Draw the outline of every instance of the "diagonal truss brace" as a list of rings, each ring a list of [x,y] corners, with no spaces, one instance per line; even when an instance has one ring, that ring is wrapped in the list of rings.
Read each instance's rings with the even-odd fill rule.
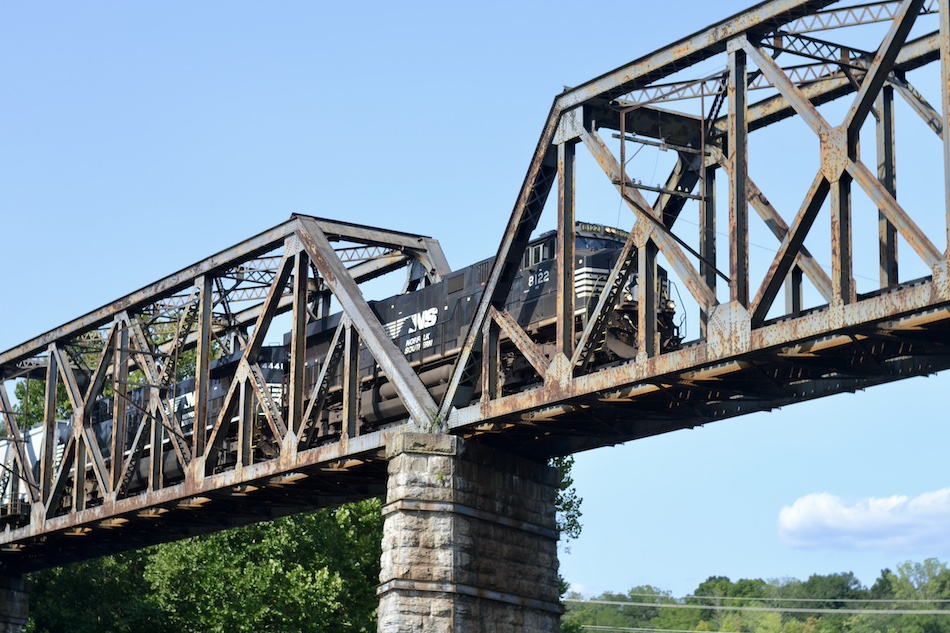
[[[549,362],[547,358],[533,341],[524,331],[514,318],[505,310],[500,310],[490,307],[490,316],[511,341],[519,351],[532,366],[543,380],[546,376]]]
[[[677,275],[684,283],[700,307],[707,312],[718,303],[714,293],[706,284],[666,227],[659,228],[660,223],[654,214],[654,210],[638,191],[631,189],[623,198],[625,202],[634,212],[638,219],[659,226],[650,235]],[[611,181],[619,191],[627,179],[617,160],[595,132],[582,129],[580,138]]]
[[[388,337],[382,325],[367,303],[354,280],[333,250],[325,234],[316,221],[300,216],[296,235],[327,285],[339,302],[359,334],[362,342],[370,351],[405,405],[411,419],[419,426],[428,425],[436,419],[438,408],[419,377],[414,373],[406,358]]]
[[[27,484],[29,498],[31,503],[36,503],[39,498],[39,489],[32,469],[28,463],[24,449],[24,440],[7,392],[5,385],[0,384],[0,409],[2,409],[2,417],[5,423],[8,435],[13,443],[14,453],[14,458],[19,469],[19,476],[23,478]]]

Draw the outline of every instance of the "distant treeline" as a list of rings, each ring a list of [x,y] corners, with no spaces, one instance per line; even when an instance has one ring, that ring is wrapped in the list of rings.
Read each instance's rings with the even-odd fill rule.
[[[804,581],[786,578],[774,580],[742,579],[735,582],[724,576],[714,576],[701,583],[691,595],[676,599],[668,592],[648,585],[635,587],[624,593],[607,592],[586,601],[577,593],[568,594],[565,604],[567,611],[563,619],[562,633],[574,633],[587,630],[611,631],[641,630],[702,631],[773,633],[950,633],[950,569],[936,558],[919,563],[909,561],[897,566],[896,570],[885,569],[869,588],[862,585],[852,572],[812,576]]]

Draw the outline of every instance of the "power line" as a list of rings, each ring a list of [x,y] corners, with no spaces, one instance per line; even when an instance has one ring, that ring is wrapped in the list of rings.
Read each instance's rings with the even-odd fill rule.
[[[611,601],[603,600],[588,600],[566,599],[565,602],[619,606],[683,609],[725,611],[820,614],[836,614],[859,615],[873,614],[884,615],[950,615],[950,610],[938,609],[863,609],[847,608],[839,609],[817,608],[733,606],[723,605],[695,605],[671,603]]]
[[[705,600],[735,600],[769,602],[810,602],[825,603],[829,602],[852,603],[895,603],[906,604],[921,603],[934,604],[938,603],[945,604],[950,603],[950,599],[884,599],[834,598],[827,599],[817,598],[802,598],[776,597],[772,598],[704,595],[690,595],[683,596],[682,600],[700,599]],[[653,593],[628,593],[627,596],[636,597],[646,597],[676,599],[671,596],[663,596]],[[581,599],[574,599],[574,601],[584,601]]]
[[[583,625],[582,623],[581,628],[585,630],[598,631],[634,632],[657,633],[695,633],[695,631],[672,629],[664,629],[633,627],[615,627],[599,625]],[[720,631],[716,633],[735,633],[728,631]]]

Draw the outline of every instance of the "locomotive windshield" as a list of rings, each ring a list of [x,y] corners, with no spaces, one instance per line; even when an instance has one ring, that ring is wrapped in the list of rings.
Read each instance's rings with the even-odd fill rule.
[[[620,248],[629,234],[624,230],[597,224],[585,222],[576,222],[575,227],[575,249],[579,251],[585,251]],[[555,258],[555,245],[556,231],[548,231],[537,238],[528,245],[523,258],[523,268],[528,269]]]

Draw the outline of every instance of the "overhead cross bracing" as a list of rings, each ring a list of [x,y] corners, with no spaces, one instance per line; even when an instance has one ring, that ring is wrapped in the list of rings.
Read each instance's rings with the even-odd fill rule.
[[[947,1],[861,3],[769,1],[556,96],[495,258],[466,272],[481,282],[453,339],[435,354],[424,347],[436,304],[383,319],[386,306],[363,299],[365,284],[403,269],[395,295],[425,297],[460,280],[430,238],[301,216],[0,355],[0,379],[42,384],[42,425],[29,433],[5,390],[1,407],[10,438],[0,485],[6,531],[0,537],[0,566],[29,569],[377,494],[385,480],[385,445],[404,429],[452,433],[540,458],[620,442],[947,368],[950,294],[947,254],[949,140],[943,134],[950,106]],[[583,159],[595,165],[623,208],[613,264],[595,272],[577,270],[584,216],[577,201],[591,185],[575,165]],[[790,172],[782,134],[808,138],[810,172],[796,190],[776,187],[774,173]],[[513,311],[514,294],[544,283],[556,309],[541,320]],[[643,146],[674,158],[669,174],[658,182],[635,170],[635,154]],[[897,183],[897,174],[922,169],[924,162],[938,172],[925,203]],[[931,136],[898,171],[896,147],[902,132],[915,124]],[[692,331],[682,341],[658,314],[689,314]],[[543,214],[556,214],[558,231],[549,242],[535,236]],[[855,265],[864,253],[873,253],[873,272]],[[672,309],[668,280],[685,296]],[[874,233],[855,229],[870,211]],[[750,251],[769,238],[767,256]],[[93,420],[114,420],[107,434]],[[620,319],[629,339],[617,342]],[[756,139],[774,132],[764,147]]]

